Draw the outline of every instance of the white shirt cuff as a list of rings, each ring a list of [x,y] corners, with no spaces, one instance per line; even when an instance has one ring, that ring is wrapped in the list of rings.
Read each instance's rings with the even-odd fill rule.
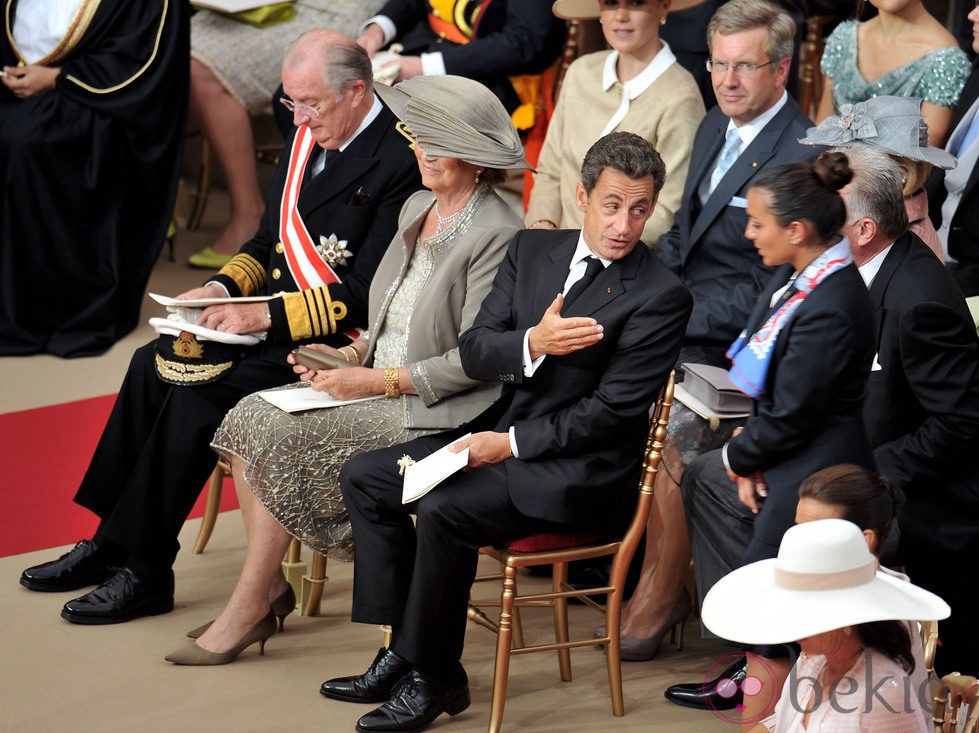
[[[525,377],[532,377],[537,369],[546,357],[546,354],[542,355],[536,359],[532,359],[529,350],[529,335],[532,327],[525,332],[523,339],[523,372]]]
[[[218,281],[211,280],[206,282],[205,285],[206,286],[213,284],[219,286],[224,292],[226,297],[231,297],[230,293],[227,288],[224,284]]]
[[[515,435],[515,427],[511,426],[508,431],[508,434],[511,452],[514,457],[519,459],[519,457]]]
[[[724,466],[727,471],[734,473],[729,463],[728,456],[728,443],[725,443],[722,447],[721,455]]]
[[[446,75],[446,71],[443,56],[441,52],[433,52],[431,53],[424,53],[420,54],[422,70],[422,74],[426,76],[435,76]]]
[[[370,18],[361,25],[358,31],[358,35],[363,34],[369,24],[376,24],[382,31],[384,37],[384,41],[382,47],[389,45],[394,39],[397,33],[396,28],[392,20],[386,16],[381,15],[377,15]]]

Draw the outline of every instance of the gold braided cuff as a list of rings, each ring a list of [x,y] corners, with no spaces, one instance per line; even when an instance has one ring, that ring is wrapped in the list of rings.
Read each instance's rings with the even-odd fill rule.
[[[384,384],[385,390],[384,395],[388,398],[395,398],[400,396],[400,388],[398,376],[398,369],[393,367],[388,367],[384,369]]]

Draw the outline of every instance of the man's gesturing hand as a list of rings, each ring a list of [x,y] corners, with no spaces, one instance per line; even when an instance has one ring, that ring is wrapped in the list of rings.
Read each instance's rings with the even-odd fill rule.
[[[564,318],[560,313],[564,300],[563,295],[559,293],[543,315],[539,323],[530,330],[528,345],[531,358],[536,359],[543,355],[564,355],[594,345],[603,337],[603,327],[593,318],[582,317]]]

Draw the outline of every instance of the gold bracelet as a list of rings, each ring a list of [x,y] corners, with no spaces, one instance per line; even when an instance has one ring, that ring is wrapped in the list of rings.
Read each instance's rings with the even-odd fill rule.
[[[400,388],[398,374],[398,369],[393,367],[388,367],[384,369],[384,384],[385,390],[384,395],[388,398],[395,398],[400,396]]]
[[[557,229],[558,227],[556,223],[550,220],[546,219],[540,219],[533,222],[528,228],[532,229],[538,225],[543,223],[550,224],[552,228]]]
[[[338,349],[339,352],[344,355],[344,359],[348,361],[357,365],[360,365],[360,354],[354,347],[350,345],[346,345]],[[349,358],[345,353],[349,348],[352,358]]]

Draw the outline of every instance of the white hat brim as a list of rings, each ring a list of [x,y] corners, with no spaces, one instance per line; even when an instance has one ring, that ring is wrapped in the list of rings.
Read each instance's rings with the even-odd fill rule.
[[[716,583],[707,594],[702,605],[701,618],[706,627],[722,638],[748,644],[776,644],[792,642],[835,629],[867,622],[889,620],[939,620],[949,617],[951,610],[947,603],[938,596],[917,586],[878,571],[872,580],[857,586],[828,590],[788,590],[775,585],[776,558],[756,562],[733,571]]]
[[[556,17],[567,20],[577,20],[596,19],[600,17],[600,6],[598,0],[556,0],[552,7],[552,12]]]

